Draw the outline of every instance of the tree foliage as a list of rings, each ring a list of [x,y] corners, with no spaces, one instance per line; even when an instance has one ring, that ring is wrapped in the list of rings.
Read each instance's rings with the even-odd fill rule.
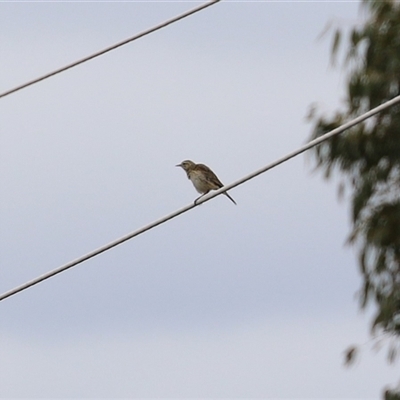
[[[394,338],[398,341],[400,334],[400,106],[396,105],[322,144],[314,150],[318,170],[323,170],[327,178],[336,170],[342,178],[344,186],[349,194],[351,203],[352,229],[347,242],[357,247],[359,254],[359,266],[362,277],[362,286],[359,294],[361,308],[374,304],[376,311],[372,321],[372,331]],[[314,139],[347,121],[367,111],[400,94],[400,2],[392,0],[363,0],[362,5],[366,17],[363,23],[351,30],[348,39],[344,65],[347,72],[347,91],[343,109],[329,117],[319,114],[315,109],[310,117],[314,125],[312,137]],[[332,55],[337,56],[339,47],[343,41],[344,33],[338,28],[333,35]],[[389,351],[389,357],[395,358],[396,353],[394,344]]]

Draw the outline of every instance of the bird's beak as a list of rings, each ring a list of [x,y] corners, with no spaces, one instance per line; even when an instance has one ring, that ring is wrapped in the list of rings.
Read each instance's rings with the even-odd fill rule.
[[[183,165],[180,164],[176,165],[176,167],[183,167],[181,166]]]

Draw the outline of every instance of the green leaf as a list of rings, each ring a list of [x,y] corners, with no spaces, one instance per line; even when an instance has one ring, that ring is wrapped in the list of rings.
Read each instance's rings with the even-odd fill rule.
[[[341,40],[341,36],[342,38],[341,32],[337,29],[334,34],[331,51],[331,61],[332,65],[335,65],[336,58],[339,47]]]

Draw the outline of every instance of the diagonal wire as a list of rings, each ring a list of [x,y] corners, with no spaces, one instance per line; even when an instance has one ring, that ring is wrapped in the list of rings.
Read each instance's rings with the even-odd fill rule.
[[[200,11],[221,1],[222,0],[213,0],[186,12],[155,26],[140,33],[132,37],[117,43],[104,49],[90,55],[44,75],[13,88],[0,94],[0,98],[7,96],[20,90],[44,80],[72,68],[77,66],[102,55],[115,49],[147,35],[163,28],[182,19],[183,19]]]
[[[37,284],[71,268],[129,240],[172,219],[217,196],[254,178],[259,175],[264,173],[291,159],[333,137],[338,135],[348,129],[384,110],[396,104],[400,103],[400,95],[394,98],[329,132],[311,141],[305,145],[256,171],[230,184],[223,187],[209,195],[198,200],[197,204],[191,204],[180,209],[135,231],[124,236],[97,249],[60,267],[38,277],[0,295],[0,301],[12,296]]]

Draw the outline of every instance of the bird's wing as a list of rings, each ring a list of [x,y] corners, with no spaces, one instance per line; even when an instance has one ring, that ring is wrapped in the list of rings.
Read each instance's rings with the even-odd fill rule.
[[[207,180],[208,181],[219,188],[220,188],[224,185],[222,183],[215,174],[210,168],[203,164],[197,164],[197,167],[199,171],[203,171]]]

